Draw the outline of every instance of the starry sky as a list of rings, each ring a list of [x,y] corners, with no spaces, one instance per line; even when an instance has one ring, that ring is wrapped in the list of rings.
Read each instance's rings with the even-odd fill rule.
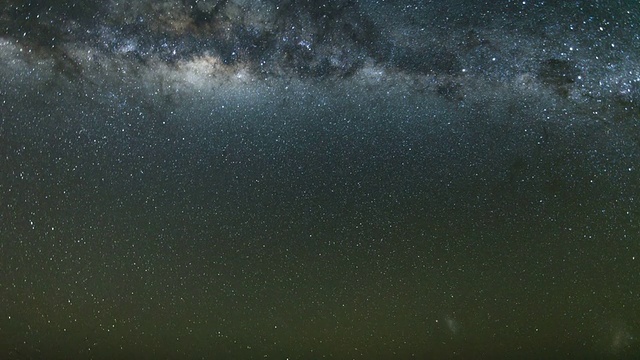
[[[636,358],[640,352],[640,107],[640,6],[634,1],[522,1],[330,1],[326,2],[265,0],[97,2],[7,0],[0,9],[0,359],[441,359]]]

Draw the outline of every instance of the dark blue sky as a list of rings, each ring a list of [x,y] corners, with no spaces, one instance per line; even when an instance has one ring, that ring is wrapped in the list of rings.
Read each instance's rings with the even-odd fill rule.
[[[575,358],[633,358],[640,352],[639,279],[640,243],[640,113],[639,8],[635,2],[539,1],[515,2],[387,2],[231,0],[95,3],[7,1],[0,15],[0,359],[236,359]]]

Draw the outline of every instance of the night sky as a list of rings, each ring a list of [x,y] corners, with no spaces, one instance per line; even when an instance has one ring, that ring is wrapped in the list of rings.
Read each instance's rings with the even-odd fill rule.
[[[5,1],[0,4],[0,359],[601,359],[640,359],[640,5],[635,1],[306,1],[302,0],[154,1]]]

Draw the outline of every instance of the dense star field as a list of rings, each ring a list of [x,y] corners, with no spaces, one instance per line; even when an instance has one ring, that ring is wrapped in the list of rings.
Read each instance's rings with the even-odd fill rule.
[[[633,359],[640,356],[640,7],[637,1],[306,1],[302,0],[30,1],[6,0],[0,4],[0,359],[479,359],[603,359]]]

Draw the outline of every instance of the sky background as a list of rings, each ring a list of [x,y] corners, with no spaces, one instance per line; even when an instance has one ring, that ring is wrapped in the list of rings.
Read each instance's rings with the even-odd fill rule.
[[[10,359],[260,359],[594,358],[631,359],[640,354],[640,112],[639,5],[635,2],[548,1],[492,2],[447,1],[327,2],[323,7],[309,1],[231,0],[227,1],[97,2],[6,1],[0,10],[0,357]]]

